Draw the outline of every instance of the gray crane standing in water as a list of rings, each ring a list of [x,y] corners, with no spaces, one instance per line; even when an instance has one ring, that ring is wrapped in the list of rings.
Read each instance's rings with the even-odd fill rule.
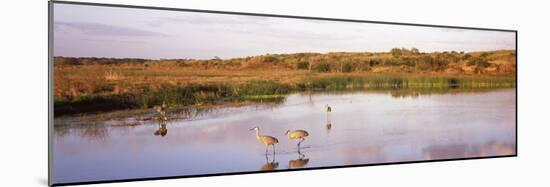
[[[286,135],[288,135],[289,139],[293,140],[297,139],[301,139],[300,140],[297,145],[299,147],[301,143],[305,140],[305,137],[309,136],[309,133],[307,131],[303,130],[287,130],[285,134]]]
[[[325,106],[325,108],[327,113],[330,113],[332,110],[331,105],[330,107],[327,103]]]
[[[332,111],[332,107],[327,104],[325,106],[325,110],[327,114],[327,120],[329,120],[329,116]]]
[[[154,106],[154,108],[159,114],[159,120],[162,121],[168,121],[167,112],[166,114],[166,109],[168,108],[166,104],[164,102],[162,105],[158,105]]]
[[[278,139],[274,137],[270,136],[263,136],[259,134],[260,129],[259,127],[255,127],[251,129],[250,130],[250,131],[255,130],[256,132],[256,137],[260,143],[266,145],[266,155],[268,152],[268,147],[271,145],[273,148],[273,152],[275,155],[275,144],[279,143],[278,142]]]
[[[168,121],[166,110],[168,107],[164,102],[162,105],[158,105],[154,106],[154,108],[159,114],[158,118],[159,122],[159,129],[154,132],[154,135],[158,136],[159,135],[164,136],[167,134],[167,130],[166,126]]]

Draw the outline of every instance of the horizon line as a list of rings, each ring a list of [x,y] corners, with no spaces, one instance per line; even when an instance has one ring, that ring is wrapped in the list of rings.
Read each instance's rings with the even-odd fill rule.
[[[132,59],[155,60],[211,60],[217,57],[221,60],[227,60],[243,58],[263,56],[276,55],[284,55],[307,54],[320,54],[320,55],[336,53],[391,53],[391,49],[390,51],[345,51],[323,52],[305,52],[283,53],[267,53],[255,55],[236,57],[226,58],[222,58],[214,54],[211,58],[203,58],[205,59],[197,58],[149,58],[127,57],[111,57],[101,56],[103,57],[95,56],[71,56],[55,55],[52,57],[73,58],[95,58],[118,59]],[[486,50],[473,51],[469,51],[461,50],[463,51],[455,50],[434,51],[428,52],[422,51],[418,54],[424,54],[441,53],[450,52],[450,53],[454,52],[467,54],[468,53],[488,52],[507,51],[517,51],[517,49],[506,49],[502,48],[504,49]],[[412,48],[395,48],[399,49],[404,49],[411,50],[415,48]]]

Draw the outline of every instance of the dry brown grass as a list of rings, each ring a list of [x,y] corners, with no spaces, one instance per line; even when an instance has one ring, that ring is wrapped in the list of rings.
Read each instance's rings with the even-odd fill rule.
[[[71,113],[100,111],[130,108],[146,108],[165,101],[175,105],[193,105],[209,103],[232,102],[238,100],[261,100],[269,99],[276,100],[293,91],[355,89],[366,88],[427,87],[511,87],[515,86],[515,53],[511,51],[497,51],[488,53],[488,61],[481,65],[472,65],[462,58],[467,54],[455,53],[416,54],[407,56],[395,57],[388,53],[348,53],[267,55],[223,60],[195,60],[191,59],[175,60],[148,60],[85,58],[56,58],[54,64],[54,92],[56,113]],[[485,53],[468,53],[475,58]],[[440,60],[444,56],[449,58]],[[308,62],[308,67],[303,63]]]

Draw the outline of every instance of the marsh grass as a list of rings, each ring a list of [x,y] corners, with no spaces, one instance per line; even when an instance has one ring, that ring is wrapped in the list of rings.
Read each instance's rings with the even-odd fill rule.
[[[428,53],[420,53],[416,50],[395,49],[390,53],[304,53],[254,56],[245,58],[204,60],[188,59],[161,60],[94,58],[76,58],[54,57],[54,116],[72,114],[99,113],[125,109],[147,109],[159,104],[164,103],[174,106],[197,106],[231,104],[250,102],[282,102],[287,94],[298,92],[401,89],[416,90],[429,90],[503,88],[515,87],[515,52],[507,50],[477,53],[440,52]]]
[[[416,90],[425,92],[458,88],[462,89],[487,88],[510,88],[515,87],[515,79],[508,77],[444,77],[400,76],[360,76],[338,75],[325,77],[305,77],[297,82],[285,84],[268,80],[255,80],[234,84],[193,84],[182,86],[167,86],[157,90],[138,93],[129,93],[110,95],[92,94],[79,96],[64,100],[60,99],[55,101],[55,115],[97,112],[105,112],[124,109],[147,109],[164,102],[172,106],[213,105],[218,105],[230,102],[282,102],[287,94],[294,92],[315,91],[373,90],[394,89]]]

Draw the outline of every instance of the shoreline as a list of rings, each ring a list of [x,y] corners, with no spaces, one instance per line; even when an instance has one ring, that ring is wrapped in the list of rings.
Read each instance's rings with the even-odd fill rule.
[[[413,89],[409,88],[395,89],[391,88],[383,89],[367,89],[345,90],[319,91],[297,91],[282,95],[283,98],[277,102],[267,101],[264,102],[252,101],[225,102],[217,104],[210,104],[183,106],[179,105],[170,106],[169,110],[171,114],[171,120],[185,120],[193,118],[202,113],[223,108],[237,107],[264,106],[268,108],[283,103],[286,97],[296,94],[301,95],[334,94],[365,93],[363,92],[386,94],[396,98],[415,97],[426,95],[453,94],[488,92],[511,89],[515,89],[515,87],[505,87],[503,88],[451,88],[429,89]],[[144,109],[124,109],[106,112],[87,113],[83,113],[68,115],[56,116],[53,120],[59,120],[72,119],[72,121],[65,123],[53,123],[57,126],[70,125],[75,122],[79,125],[94,124],[102,122],[112,121],[111,125],[120,126],[134,126],[149,122],[154,121],[154,112],[152,108]]]

